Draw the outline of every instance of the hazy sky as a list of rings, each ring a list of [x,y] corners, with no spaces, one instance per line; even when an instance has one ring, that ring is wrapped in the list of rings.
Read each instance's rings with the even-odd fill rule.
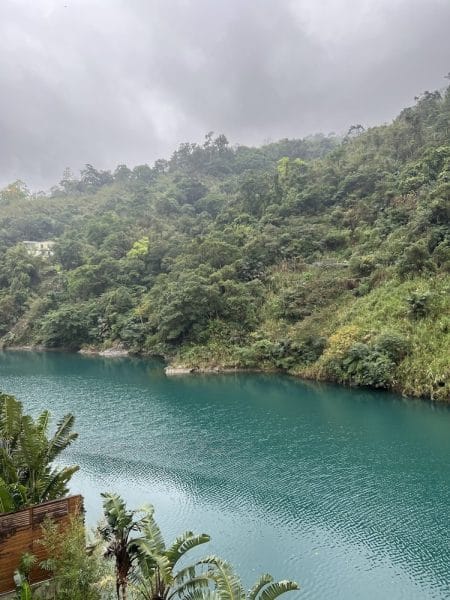
[[[444,76],[450,69],[450,0],[0,0],[0,185],[21,177],[33,187],[46,187],[58,181],[66,165],[76,171],[86,163],[113,169],[119,162],[134,165],[169,156],[181,141],[201,141],[206,131],[224,132],[232,143],[258,144],[268,139],[303,136],[315,132],[345,131],[353,123],[368,125],[389,121],[420,92],[445,86]]]

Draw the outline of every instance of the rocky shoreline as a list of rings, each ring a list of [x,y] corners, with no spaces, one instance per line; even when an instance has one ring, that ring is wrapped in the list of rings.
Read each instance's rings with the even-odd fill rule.
[[[261,373],[276,372],[255,368],[250,369],[246,368],[232,367],[193,367],[173,366],[169,365],[164,369],[166,376],[171,376],[191,374],[222,374],[245,373]]]
[[[113,347],[106,349],[102,350],[90,348],[84,348],[79,350],[78,353],[84,355],[95,355],[105,357],[126,357],[130,355],[130,352],[124,348],[118,347]]]

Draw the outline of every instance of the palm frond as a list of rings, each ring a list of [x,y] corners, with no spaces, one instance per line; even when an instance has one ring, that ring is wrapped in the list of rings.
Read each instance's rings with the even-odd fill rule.
[[[214,581],[208,573],[204,573],[187,579],[185,582],[175,587],[170,593],[167,597],[167,600],[171,600],[174,596],[178,596],[180,598],[184,598],[187,594],[189,595],[197,591],[207,590],[213,581]]]
[[[102,493],[101,495],[104,499],[103,503],[104,515],[110,528],[124,530],[130,528],[133,524],[133,520],[134,512],[127,510],[125,502],[120,495],[112,493]]]
[[[260,578],[251,589],[248,593],[248,600],[256,600],[257,597],[262,588],[273,581],[273,577],[269,574],[263,574]]]
[[[221,600],[221,598],[217,591],[209,589],[205,590],[201,589],[198,589],[185,595],[181,596],[182,600]]]
[[[166,555],[169,559],[173,567],[185,553],[199,545],[206,543],[210,541],[210,535],[204,534],[195,535],[192,531],[188,531],[177,538],[166,552]]]
[[[41,497],[41,501],[52,500],[63,496],[67,494],[67,484],[75,473],[79,470],[79,466],[75,465],[73,466],[65,467],[61,469],[56,469],[50,472],[50,474],[47,480],[43,478],[42,483],[46,485],[42,487]]]
[[[23,412],[23,408],[22,403],[12,396],[6,394],[0,393],[0,437],[7,439],[12,439],[16,437],[20,431]]]
[[[165,548],[165,543],[161,531],[154,518],[153,513],[148,513],[141,521],[141,529],[143,536],[146,540],[149,548],[152,547],[152,553],[159,554],[164,554],[166,549]]]
[[[13,495],[8,485],[4,481],[0,479],[0,513],[9,512],[15,510],[15,504]]]
[[[3,480],[7,483],[14,483],[18,481],[18,473],[17,464],[13,458],[8,452],[5,448],[0,448],[0,469],[2,476]]]
[[[50,421],[51,414],[49,410],[44,410],[38,417],[36,421],[36,425],[39,432],[43,434],[47,432]]]
[[[49,440],[48,451],[48,460],[52,461],[66,448],[78,437],[77,433],[71,432],[75,421],[75,417],[69,413],[60,420],[57,425],[57,429],[53,437]]]
[[[273,583],[272,583],[267,587],[263,590],[259,596],[259,600],[273,600],[279,596],[289,591],[299,590],[299,586],[296,582],[285,580]]]
[[[221,600],[243,600],[245,597],[245,593],[240,580],[238,576],[234,573],[233,569],[229,563],[215,556],[210,556],[198,562],[201,564],[205,564],[211,567],[211,576],[214,580],[217,592]]]

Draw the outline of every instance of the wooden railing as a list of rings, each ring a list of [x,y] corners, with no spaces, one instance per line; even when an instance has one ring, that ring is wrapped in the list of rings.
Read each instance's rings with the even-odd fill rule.
[[[13,575],[19,564],[23,553],[33,553],[38,559],[37,565],[48,557],[44,548],[38,541],[41,536],[41,524],[47,516],[59,524],[61,530],[68,524],[70,517],[82,513],[83,507],[83,497],[78,495],[47,502],[11,513],[0,514],[0,594],[13,591],[14,587]],[[32,584],[49,578],[49,573],[36,566],[31,572],[30,579]]]

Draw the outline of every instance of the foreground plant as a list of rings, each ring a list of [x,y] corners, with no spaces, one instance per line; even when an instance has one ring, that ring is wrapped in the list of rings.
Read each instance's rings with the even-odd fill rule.
[[[116,585],[117,600],[127,600],[129,584],[134,598],[145,600],[226,600],[273,600],[285,592],[298,589],[298,584],[292,581],[274,582],[272,576],[264,574],[247,595],[240,580],[234,572],[229,563],[215,556],[210,556],[178,570],[178,564],[190,550],[209,541],[210,537],[206,534],[197,535],[190,531],[183,533],[170,546],[166,547],[161,531],[154,518],[154,508],[149,505],[138,511],[127,510],[125,502],[118,494],[104,494],[103,504],[106,524],[98,528],[101,539],[107,543],[104,556],[115,559]]]
[[[200,594],[193,592],[188,580],[179,590],[186,600],[274,600],[279,596],[289,591],[299,590],[299,586],[296,582],[288,580],[276,582],[270,574],[265,574],[260,577],[250,591],[246,592],[239,577],[235,573],[231,565],[227,562],[215,556],[209,556],[198,563],[207,567],[203,574],[197,574],[197,579],[208,583],[208,587],[205,587]]]
[[[116,593],[119,600],[126,600],[129,581],[133,582],[133,587],[142,598],[168,598],[171,590],[176,587],[177,575],[175,568],[179,560],[191,549],[210,540],[206,534],[195,535],[191,532],[183,533],[170,547],[166,548],[161,532],[154,518],[154,507],[146,506],[137,511],[127,510],[125,502],[119,495],[103,493],[103,504],[106,523],[98,528],[99,535],[106,543],[105,556],[115,560],[116,583]]]
[[[115,564],[116,593],[119,600],[127,598],[127,591],[130,574],[135,569],[137,558],[136,540],[143,527],[143,522],[148,512],[147,507],[139,511],[128,510],[123,499],[118,494],[102,493],[105,523],[98,527],[98,533],[102,541],[106,543],[104,557],[113,559]]]
[[[0,393],[0,511],[5,512],[65,496],[68,492],[67,484],[79,466],[61,467],[54,466],[55,459],[77,438],[77,434],[72,431],[75,418],[70,414],[65,415],[57,424],[56,430],[53,436],[49,436],[50,411],[44,411],[34,420],[31,416],[23,413],[23,405],[13,396]]]
[[[50,519],[44,521],[40,543],[45,549],[48,559],[41,563],[41,567],[50,572],[52,579],[46,590],[45,598],[49,600],[98,600],[103,597],[101,590],[101,584],[105,574],[105,565],[99,552],[95,547],[87,553],[86,544],[86,533],[82,517],[76,516],[71,518],[67,526],[63,528]]]
[[[147,514],[144,520],[141,537],[135,541],[139,568],[137,580],[140,594],[145,600],[169,600],[175,596],[180,596],[181,590],[188,587],[195,593],[201,593],[205,586],[203,580],[197,579],[196,569],[198,562],[181,570],[177,570],[178,563],[192,549],[209,541],[211,537],[205,533],[197,535],[191,531],[187,531],[177,538],[170,546],[166,547],[161,531],[154,518],[154,512],[153,507]]]
[[[32,600],[32,593],[29,579],[31,570],[35,565],[37,561],[36,556],[27,552],[22,555],[18,569],[14,573],[14,580],[16,587],[16,594],[17,600]]]

